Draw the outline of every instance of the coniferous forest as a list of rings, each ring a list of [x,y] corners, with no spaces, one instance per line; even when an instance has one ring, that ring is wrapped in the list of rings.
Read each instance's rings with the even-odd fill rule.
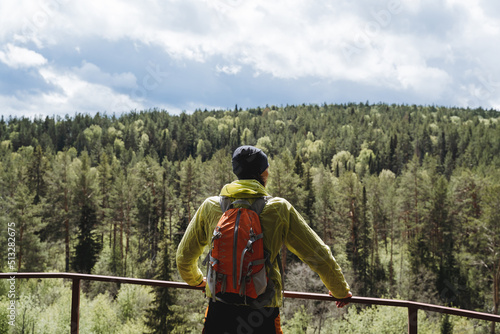
[[[102,114],[28,119],[16,117],[0,120],[0,240],[7,245],[9,226],[15,226],[16,255],[14,268],[9,267],[7,246],[0,248],[1,272],[71,272],[180,281],[175,264],[175,250],[194,212],[207,196],[217,195],[223,185],[233,180],[230,155],[238,145],[249,144],[263,149],[270,158],[269,193],[289,200],[333,251],[355,295],[417,301],[498,314],[500,302],[500,113],[494,110],[450,108],[429,106],[373,104],[357,104],[288,106],[194,112],[171,115],[162,110],[136,111],[117,116]],[[202,292],[100,282],[82,282],[80,333],[200,333],[207,303]],[[407,322],[407,309],[356,305],[337,310],[333,303],[286,299],[281,311],[284,333],[405,333]],[[7,324],[8,282],[0,280],[0,333],[68,333],[70,324],[71,282],[60,279],[17,279],[16,284],[17,315],[15,327]],[[420,311],[419,333],[491,333],[495,330],[491,323]],[[318,276],[289,251],[284,251],[285,290],[327,293]]]

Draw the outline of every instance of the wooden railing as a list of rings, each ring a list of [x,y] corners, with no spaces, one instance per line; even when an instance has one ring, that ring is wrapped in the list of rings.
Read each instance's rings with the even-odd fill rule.
[[[168,288],[175,288],[201,290],[202,288],[193,287],[181,282],[164,281],[158,280],[108,276],[70,273],[0,273],[0,279],[37,278],[60,278],[72,280],[71,322],[71,334],[79,334],[80,284],[82,280],[112,282],[117,283],[156,286]],[[429,304],[410,301],[385,299],[362,297],[352,297],[349,303],[356,303],[372,305],[377,305],[397,307],[406,307],[408,310],[408,334],[416,334],[418,329],[418,319],[417,314],[419,310],[429,311],[495,322],[500,323],[500,315],[479,312],[453,308]],[[284,291],[284,296],[288,298],[311,299],[315,300],[334,301],[338,300],[326,294],[325,294]]]

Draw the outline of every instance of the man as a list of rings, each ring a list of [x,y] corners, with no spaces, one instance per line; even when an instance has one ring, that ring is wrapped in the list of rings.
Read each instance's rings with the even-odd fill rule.
[[[308,225],[302,217],[288,201],[282,198],[272,197],[267,202],[260,216],[263,234],[264,247],[270,254],[272,266],[269,272],[269,279],[276,289],[271,301],[257,309],[246,306],[238,306],[210,300],[205,321],[204,333],[281,333],[279,308],[282,304],[282,282],[279,267],[279,252],[283,244],[316,272],[330,291],[331,295],[341,300],[337,301],[337,308],[348,304],[348,300],[352,295],[343,275],[330,250]],[[200,207],[188,227],[177,251],[177,266],[182,278],[191,286],[205,287],[206,280],[197,264],[197,260],[211,240],[214,229],[223,213],[220,206],[219,196],[209,197]],[[258,198],[269,196],[265,188],[269,174],[269,165],[267,157],[263,151],[251,146],[241,146],[234,151],[232,158],[233,171],[239,179],[224,186],[219,195],[235,199],[245,199],[251,202]],[[207,296],[212,297],[210,289],[206,289]]]

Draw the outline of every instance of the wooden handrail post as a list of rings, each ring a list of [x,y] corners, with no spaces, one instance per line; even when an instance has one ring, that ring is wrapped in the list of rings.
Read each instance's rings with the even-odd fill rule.
[[[73,280],[72,287],[72,291],[71,314],[71,334],[79,334],[79,318],[80,296],[80,280],[79,278],[74,278]]]
[[[418,330],[418,308],[412,305],[408,305],[408,333],[411,334],[417,334]]]

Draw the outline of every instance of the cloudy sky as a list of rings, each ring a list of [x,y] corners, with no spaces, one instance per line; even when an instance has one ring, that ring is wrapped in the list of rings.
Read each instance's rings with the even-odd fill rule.
[[[392,0],[386,1],[316,0],[87,0],[1,0],[0,5],[0,115],[45,116],[100,112],[109,114],[153,108],[165,109],[172,113],[202,109],[232,109],[236,104],[243,108],[271,105],[360,102],[494,108],[500,110],[500,2],[496,0]]]

